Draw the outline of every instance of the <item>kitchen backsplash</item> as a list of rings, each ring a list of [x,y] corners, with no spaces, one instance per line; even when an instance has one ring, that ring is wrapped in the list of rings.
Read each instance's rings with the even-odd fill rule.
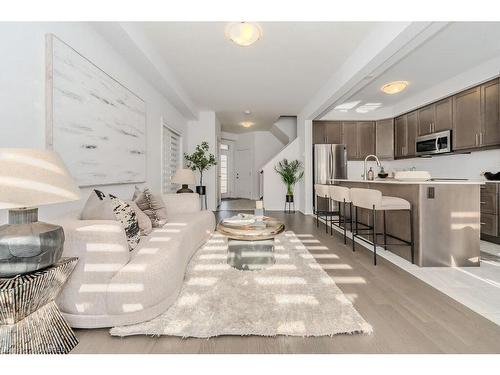
[[[488,171],[496,172],[500,171],[500,149],[475,152],[468,154],[458,154],[437,156],[430,158],[416,158],[400,160],[386,161],[380,161],[387,173],[400,170],[408,170],[414,167],[417,170],[425,170],[430,172],[432,177],[445,178],[455,178],[482,179],[481,172]],[[348,161],[348,178],[355,179],[361,178],[363,170],[363,161]],[[374,167],[374,170],[377,174],[379,169],[373,161],[369,161],[368,166]]]

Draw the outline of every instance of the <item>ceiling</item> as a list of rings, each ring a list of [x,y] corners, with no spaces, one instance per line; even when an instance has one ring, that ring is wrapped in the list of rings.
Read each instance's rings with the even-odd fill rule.
[[[160,54],[172,72],[200,110],[215,110],[224,130],[237,133],[258,130],[268,130],[280,115],[296,115],[310,99],[335,72],[377,24],[366,22],[259,22],[263,32],[262,38],[250,47],[241,47],[228,40],[224,33],[226,22],[146,22],[133,24],[141,29]],[[251,121],[256,124],[247,130],[238,124],[243,121]],[[245,115],[244,110],[251,110],[251,115]]]
[[[361,116],[376,119],[380,118],[379,114],[387,115],[385,108],[392,107],[396,110],[398,104],[425,90],[454,77],[487,61],[500,55],[500,22],[459,22],[450,24],[422,45],[412,51],[406,56],[364,87],[360,91],[336,104],[359,102],[356,106],[346,112],[337,110],[333,110],[326,114],[322,119],[341,119],[350,118],[359,114],[356,110],[367,103],[373,104],[374,110]],[[396,80],[404,80],[409,81],[409,86],[403,92],[393,95],[388,95],[380,91],[380,87],[384,84]]]

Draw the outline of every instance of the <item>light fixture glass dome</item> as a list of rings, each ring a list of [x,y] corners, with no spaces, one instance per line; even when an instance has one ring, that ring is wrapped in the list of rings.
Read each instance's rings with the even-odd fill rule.
[[[249,46],[257,41],[261,37],[262,33],[260,26],[255,23],[243,22],[235,22],[233,23],[229,23],[226,27],[226,36],[235,43],[241,46]]]
[[[393,81],[382,86],[381,89],[384,93],[392,95],[398,93],[402,91],[408,86],[409,82],[407,81]]]
[[[254,123],[250,121],[243,121],[245,122],[242,122],[239,124],[245,128],[248,128],[254,125]]]

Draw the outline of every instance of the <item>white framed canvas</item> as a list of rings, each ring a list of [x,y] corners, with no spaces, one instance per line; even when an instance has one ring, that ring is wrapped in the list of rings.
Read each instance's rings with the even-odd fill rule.
[[[52,34],[46,36],[47,68],[46,104],[47,146],[57,151],[80,186],[85,186],[142,182],[146,181],[146,104],[142,99],[75,50]]]

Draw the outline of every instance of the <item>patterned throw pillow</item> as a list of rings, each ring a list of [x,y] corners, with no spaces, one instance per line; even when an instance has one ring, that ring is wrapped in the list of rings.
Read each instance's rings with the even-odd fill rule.
[[[152,193],[147,187],[143,192],[136,186],[134,195],[133,200],[137,205],[150,219],[153,227],[162,227],[167,221],[167,216],[165,204],[162,200],[161,195]]]
[[[109,196],[113,209],[114,214],[116,218],[120,222],[124,229],[127,237],[127,241],[130,249],[131,250],[135,249],[140,239],[140,231],[136,214],[133,208],[128,204],[124,201],[110,194]]]
[[[141,236],[145,236],[149,235],[152,231],[152,223],[150,219],[137,205],[134,201],[126,201],[126,203],[130,205],[135,212],[137,218]]]

